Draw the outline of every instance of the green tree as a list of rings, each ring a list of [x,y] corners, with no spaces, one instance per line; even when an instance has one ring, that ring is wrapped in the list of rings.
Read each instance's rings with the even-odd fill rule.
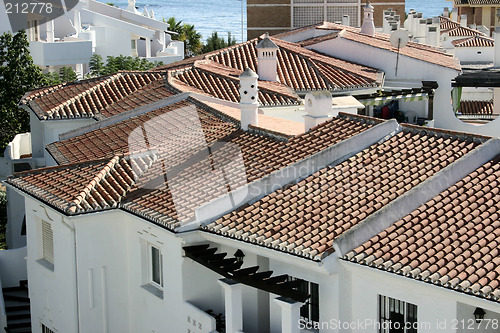
[[[94,77],[103,75],[107,75],[115,73],[121,70],[132,71],[145,71],[155,67],[161,66],[164,63],[156,61],[151,62],[144,58],[141,58],[121,55],[116,57],[110,56],[107,57],[106,64],[102,61],[102,56],[95,54],[91,58],[89,65],[90,73],[89,77]]]
[[[221,37],[219,37],[217,32],[213,32],[211,36],[207,38],[206,42],[203,46],[202,51],[202,53],[205,53],[231,46],[236,44],[236,40],[233,36],[232,38],[231,32],[228,32],[228,37],[227,42]]]
[[[174,17],[170,17],[167,21],[163,17],[163,22],[170,24],[168,30],[178,34],[172,36],[172,39],[175,40],[183,41],[185,46],[185,53],[186,57],[194,56],[202,53],[201,34],[196,31],[194,25],[188,24],[183,24],[182,21],[177,21]]]
[[[44,74],[43,75],[43,85],[45,86],[49,86],[56,85],[62,83],[59,74],[56,72],[49,72]]]
[[[13,35],[9,32],[0,35],[0,150],[3,150],[16,134],[29,131],[29,115],[17,106],[19,101],[25,93],[43,84],[43,76],[40,68],[33,64],[33,60],[29,53],[29,44],[25,30],[21,31]]]
[[[67,67],[65,66],[59,69],[59,76],[62,83],[68,82],[72,82],[77,80],[78,79],[77,74],[71,67]]]

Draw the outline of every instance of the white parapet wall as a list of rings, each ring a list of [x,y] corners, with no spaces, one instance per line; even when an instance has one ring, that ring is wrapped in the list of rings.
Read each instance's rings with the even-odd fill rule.
[[[27,251],[26,245],[25,247],[9,250],[0,250],[0,277],[1,283],[3,288],[18,286],[21,280],[27,280],[27,265],[26,261]]]

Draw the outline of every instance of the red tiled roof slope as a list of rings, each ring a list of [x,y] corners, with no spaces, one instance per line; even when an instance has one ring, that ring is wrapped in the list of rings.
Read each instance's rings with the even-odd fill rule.
[[[397,53],[398,49],[393,47],[390,42],[390,34],[377,33],[373,36],[360,33],[360,29],[335,23],[327,22],[323,22],[316,25],[315,29],[331,30],[331,33],[316,37],[307,39],[297,43],[291,44],[307,46],[313,49],[313,45],[328,40],[338,38],[342,38]],[[446,53],[442,50],[435,47],[419,43],[410,42],[404,47],[399,50],[400,54],[416,59],[457,70],[461,70],[458,61],[451,55]],[[281,34],[276,35],[275,37],[285,37],[300,31],[303,29],[297,29]],[[313,27],[307,27],[308,30]]]
[[[123,154],[137,150],[145,149],[142,136],[131,136],[132,131],[142,128],[149,133],[148,142],[158,142],[170,140],[169,147],[173,151],[185,149],[184,146],[189,146],[190,142],[176,142],[169,132],[174,127],[200,121],[203,133],[191,132],[188,136],[196,140],[202,136],[210,143],[228,135],[237,129],[236,121],[232,122],[225,121],[204,109],[200,104],[195,104],[189,100],[184,100],[179,102],[110,125],[90,131],[76,137],[56,142],[47,146],[47,150],[59,164],[74,163],[112,157],[116,154]],[[192,119],[194,115],[197,119]]]
[[[224,100],[232,101],[236,103],[240,101],[239,88],[239,76],[243,71],[226,67],[212,61],[204,60],[195,62],[192,68],[188,68],[169,72],[169,82],[172,86],[180,91],[187,92],[194,92],[206,94]],[[259,81],[259,102],[263,105],[289,105],[298,104],[300,99],[293,90],[278,82]]]
[[[52,206],[67,213],[86,212],[115,208],[140,175],[154,162],[151,157],[141,157],[133,159],[115,156],[110,159],[70,165],[64,165],[55,167],[39,169],[28,174],[8,179],[8,183],[46,202],[50,202]]]
[[[124,99],[129,95],[155,81],[162,80],[162,75],[158,73],[148,72],[121,72],[108,76],[75,83],[71,83],[34,91],[25,95],[21,103],[29,105],[41,120],[56,119],[79,118],[90,118],[98,116],[101,110],[105,109],[111,105]],[[101,116],[109,115],[109,110],[104,112]]]
[[[474,37],[462,38],[464,39],[459,39],[452,41],[453,46],[456,47],[494,47],[494,40],[491,38],[486,37],[482,36],[472,36]]]
[[[238,184],[232,184],[231,190],[253,181],[355,135],[374,125],[356,119],[343,117],[335,118],[297,137],[293,137],[288,141],[278,140],[257,129],[249,132],[240,130],[228,136],[223,141],[238,148],[244,163],[244,170],[226,170],[226,179],[239,179]],[[216,182],[208,178],[215,175],[204,172],[209,168],[205,164],[209,160],[202,160],[198,162],[187,165],[176,175],[177,179],[169,180],[167,185],[164,181],[160,166],[152,167],[143,178],[143,182],[133,191],[122,208],[143,216],[155,216],[154,221],[169,228],[176,228],[181,215],[184,219],[193,217],[194,209],[209,201],[227,193],[227,186],[215,186]],[[176,190],[176,196],[175,205],[169,185],[173,182],[180,185]],[[157,186],[151,191],[152,186],[139,186],[153,182]],[[239,172],[244,172],[244,177],[237,177]],[[230,177],[233,172],[235,177]]]
[[[346,259],[351,261],[385,270],[448,288],[500,302],[500,155],[498,157],[482,166],[454,185],[346,255]]]
[[[449,18],[440,15],[440,28],[441,34],[446,33],[451,37],[470,36],[482,36],[486,37],[485,34],[477,30],[468,27],[464,27],[458,22],[454,21]]]
[[[262,104],[269,105],[285,102],[290,103],[296,96],[290,93],[290,88],[296,91],[356,89],[381,86],[383,79],[383,73],[375,69],[320,54],[314,51],[303,48],[297,44],[284,41],[270,37],[279,48],[278,53],[278,82],[259,81],[259,86],[262,91],[259,97]],[[257,51],[256,46],[260,39],[256,39],[207,54],[203,58],[183,62],[184,66],[177,66],[169,68],[169,79],[173,86],[183,91],[205,92],[219,98],[232,101],[238,101],[240,97],[237,93],[236,76],[248,67],[257,72]]]
[[[206,231],[317,260],[319,260],[324,252],[330,250],[334,239],[370,215],[412,188],[430,177],[474,148],[478,145],[472,142],[444,136],[432,132],[428,134],[404,130],[382,143],[373,145],[346,161],[331,168],[325,168],[302,181],[279,190],[248,206],[242,207],[203,227]]]
[[[456,58],[438,49],[418,43],[413,42],[409,42],[404,48],[399,49],[399,53],[405,56],[437,65],[450,68],[459,71],[461,68]],[[398,49],[391,45],[388,34],[377,33],[373,36],[366,35],[354,30],[350,29],[340,34],[341,38],[347,39],[356,42],[397,53]]]
[[[465,115],[492,115],[493,113],[493,101],[469,101],[465,100],[460,102],[460,107],[458,111],[460,114]]]
[[[457,6],[464,5],[500,5],[500,0],[454,0],[455,5],[459,5]]]

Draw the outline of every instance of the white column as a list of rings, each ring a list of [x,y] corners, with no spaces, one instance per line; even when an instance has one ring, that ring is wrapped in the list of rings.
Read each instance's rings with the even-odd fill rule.
[[[494,88],[493,91],[494,91],[493,106],[493,110],[495,114],[496,114],[500,113],[500,88]]]
[[[146,38],[146,58],[150,58],[151,56],[151,40],[148,38]]]
[[[74,27],[76,30],[76,34],[74,37],[78,38],[79,37],[79,33],[81,29],[81,20],[80,11],[78,10],[74,10]]]
[[[281,314],[282,322],[281,332],[292,333],[300,333],[299,325],[300,315],[300,309],[303,304],[304,303],[298,302],[284,297],[280,297],[273,300],[281,307],[282,315]]]
[[[83,79],[84,74],[83,71],[83,64],[76,64],[76,72],[79,79]]]
[[[47,42],[54,42],[54,20],[51,20],[46,23],[47,31]]]
[[[230,279],[225,278],[218,281],[224,290],[225,308],[226,333],[243,333],[243,321],[242,298],[242,284],[237,283]]]

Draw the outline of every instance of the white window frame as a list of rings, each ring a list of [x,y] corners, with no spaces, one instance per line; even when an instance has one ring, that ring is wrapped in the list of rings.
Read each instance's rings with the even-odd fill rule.
[[[149,284],[150,284],[159,289],[163,290],[163,256],[160,248],[151,244],[148,244],[148,264],[149,276],[148,280]],[[159,259],[158,257],[159,271],[158,273],[160,281],[159,282],[155,281],[155,271],[153,254],[153,250],[156,250],[158,253]]]

